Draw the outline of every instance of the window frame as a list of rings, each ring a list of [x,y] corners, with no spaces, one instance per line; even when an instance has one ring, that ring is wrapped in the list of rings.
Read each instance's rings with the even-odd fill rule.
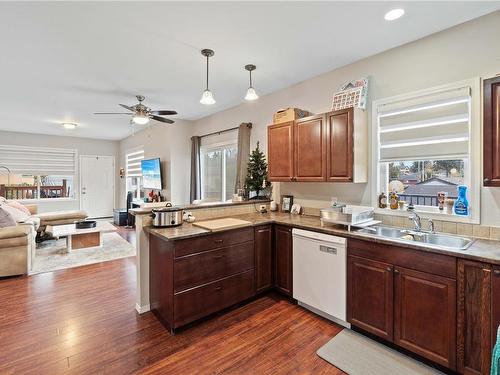
[[[218,150],[222,150],[222,167],[221,190],[221,201],[217,201],[223,203],[228,201],[231,197],[226,197],[226,154],[225,149],[232,147],[238,148],[238,144],[236,140],[230,140],[222,142],[214,143],[204,146],[200,146],[200,195],[202,200],[205,199],[204,196],[203,186],[204,186],[203,180],[204,170],[204,153],[208,151]]]
[[[136,201],[141,200],[142,182],[142,172],[140,176],[129,176],[129,170],[128,166],[129,156],[142,153],[142,159],[139,160],[145,160],[145,153],[144,146],[139,146],[132,149],[127,150],[125,153],[125,200],[129,189],[129,178],[137,178],[139,183],[138,182],[138,187],[136,192],[136,196],[133,197],[133,201],[136,200]]]
[[[397,216],[408,216],[407,212],[399,210],[383,209],[378,208],[378,196],[381,184],[381,162],[379,162],[379,128],[378,107],[400,101],[409,100],[463,87],[470,87],[470,106],[469,143],[468,158],[464,160],[468,167],[469,171],[466,181],[469,191],[470,215],[466,217],[439,211],[438,207],[428,206],[415,206],[415,210],[424,218],[475,224],[479,224],[481,215],[481,203],[480,198],[481,188],[480,184],[481,178],[481,164],[482,160],[481,153],[481,81],[479,77],[473,78],[456,82],[385,98],[374,100],[371,108],[372,116],[371,121],[370,144],[371,166],[370,171],[371,179],[371,204],[375,209],[375,213]],[[426,159],[438,159],[430,157]]]

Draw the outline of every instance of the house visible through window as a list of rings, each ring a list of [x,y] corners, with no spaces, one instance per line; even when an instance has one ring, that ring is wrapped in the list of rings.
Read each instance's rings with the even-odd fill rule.
[[[201,192],[202,200],[207,201],[226,201],[232,199],[232,194],[234,193],[236,180],[237,146],[235,143],[221,144],[208,146],[200,148],[201,163]]]
[[[126,154],[126,192],[132,192],[133,196],[133,199],[141,199],[142,179],[141,162],[144,158],[144,149],[137,149]]]
[[[41,199],[75,198],[74,179],[76,168],[76,150],[16,146],[8,145],[0,145],[0,165],[7,167],[11,172],[6,174],[6,169],[0,170],[0,195],[8,199],[20,200]]]
[[[466,185],[469,189],[469,197],[473,196],[471,203],[477,205],[471,209],[479,210],[479,200],[477,183],[474,178],[474,166],[471,162],[474,142],[477,138],[477,131],[473,132],[473,105],[478,101],[473,96],[474,81],[473,80],[431,89],[373,102],[374,119],[373,124],[374,154],[377,182],[375,196],[381,192],[389,193],[396,190],[400,200],[419,206],[432,208],[438,205],[437,195],[443,191],[448,199],[457,199],[457,186]]]

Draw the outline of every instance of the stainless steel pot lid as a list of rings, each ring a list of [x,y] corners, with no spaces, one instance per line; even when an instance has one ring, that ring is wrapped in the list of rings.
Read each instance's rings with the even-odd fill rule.
[[[160,207],[154,208],[153,207],[152,212],[171,212],[182,211],[182,209],[181,207],[173,206],[169,206],[165,207]]]

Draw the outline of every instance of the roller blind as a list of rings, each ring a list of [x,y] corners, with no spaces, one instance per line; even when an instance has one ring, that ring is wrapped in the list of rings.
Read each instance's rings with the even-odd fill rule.
[[[454,158],[467,158],[469,154],[469,149],[471,113],[471,87],[465,86],[458,88],[450,89],[381,105],[377,109],[379,152],[379,162],[385,162],[403,160],[416,160]]]
[[[129,177],[141,177],[142,175],[141,166],[141,162],[144,158],[144,151],[143,149],[135,151],[126,154],[126,176]]]
[[[0,164],[9,168],[11,173],[29,175],[56,175],[67,176],[76,174],[76,161],[77,155],[76,150],[70,149],[47,148],[41,147],[30,147],[7,145],[0,145]]]

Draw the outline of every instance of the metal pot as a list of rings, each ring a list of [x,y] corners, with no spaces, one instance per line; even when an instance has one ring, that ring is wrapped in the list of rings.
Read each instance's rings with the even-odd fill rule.
[[[153,220],[153,227],[171,227],[181,225],[183,222],[183,212],[182,208],[176,207],[169,203],[167,203],[166,207],[154,208],[153,207],[151,216]]]

